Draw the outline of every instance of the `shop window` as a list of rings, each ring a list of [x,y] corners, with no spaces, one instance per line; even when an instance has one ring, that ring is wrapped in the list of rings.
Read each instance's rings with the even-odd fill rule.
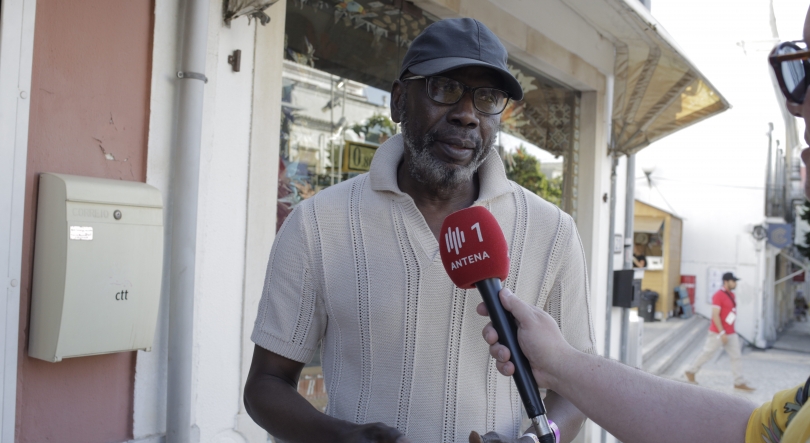
[[[501,118],[502,130],[500,145],[507,172],[519,170],[522,162],[524,174],[511,173],[510,178],[559,206],[576,219],[576,211],[578,180],[579,144],[580,93],[553,81],[516,60],[509,58],[510,71],[520,81],[525,96],[522,101],[510,103]],[[525,173],[533,163],[538,163],[539,174]]]
[[[277,230],[296,204],[325,188],[367,171],[377,146],[398,131],[391,120],[389,106],[391,83],[397,76],[400,63],[410,43],[426,26],[435,21],[410,3],[399,1],[319,1],[289,0],[287,6],[283,77],[279,188],[277,218]]]

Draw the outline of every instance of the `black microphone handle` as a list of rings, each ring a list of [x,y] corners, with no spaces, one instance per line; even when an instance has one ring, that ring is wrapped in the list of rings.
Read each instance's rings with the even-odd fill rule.
[[[546,414],[545,407],[540,396],[537,384],[534,378],[528,361],[518,345],[517,334],[517,327],[514,317],[504,309],[499,298],[499,293],[502,288],[500,280],[496,278],[491,278],[475,283],[488,310],[490,318],[498,335],[500,343],[509,349],[511,356],[511,361],[515,367],[513,377],[528,416],[531,418]]]

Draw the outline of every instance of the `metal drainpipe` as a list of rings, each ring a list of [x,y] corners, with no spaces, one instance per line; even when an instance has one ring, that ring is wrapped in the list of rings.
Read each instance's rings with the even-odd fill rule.
[[[611,178],[609,228],[608,248],[609,258],[607,265],[608,274],[607,277],[606,318],[605,341],[604,356],[610,359],[611,330],[612,326],[613,290],[614,252],[615,241],[615,237],[614,233],[615,229],[616,201],[616,172],[618,161],[618,157],[615,153],[611,153]]]
[[[618,156],[612,148],[611,151],[611,179],[610,202],[609,224],[607,278],[606,316],[604,357],[610,358],[612,320],[613,296],[614,247],[615,241],[615,235],[616,195],[617,180],[616,173],[618,161]],[[603,427],[601,430],[601,442],[605,443],[607,439],[607,432]]]
[[[634,154],[627,157],[627,173],[625,203],[624,251],[625,255],[624,260],[624,270],[633,269],[633,254],[634,202],[635,178],[635,164],[636,156]],[[628,352],[629,316],[630,308],[622,308],[621,331],[620,354],[620,359],[623,363],[627,364]]]
[[[186,0],[185,5],[180,70],[177,74],[179,86],[176,141],[172,161],[172,182],[170,191],[171,219],[170,287],[167,386],[167,443],[192,443],[199,439],[198,433],[192,433],[191,412],[193,328],[197,219],[201,134],[203,108],[208,27],[209,2],[200,0]]]

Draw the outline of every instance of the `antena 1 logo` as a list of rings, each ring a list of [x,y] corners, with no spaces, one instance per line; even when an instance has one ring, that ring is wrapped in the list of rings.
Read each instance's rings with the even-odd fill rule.
[[[447,247],[448,253],[455,250],[456,254],[460,254],[459,250],[461,249],[465,241],[464,232],[459,230],[459,228],[456,228],[455,231],[448,227],[448,231],[445,235],[445,240]]]
[[[448,253],[454,250],[457,255],[460,255],[460,249],[462,249],[463,245],[466,241],[464,231],[456,227],[454,231],[452,228],[448,227],[448,231],[445,234],[445,241]],[[483,242],[483,239],[480,227],[480,223],[473,224],[470,229],[476,233],[480,243]]]

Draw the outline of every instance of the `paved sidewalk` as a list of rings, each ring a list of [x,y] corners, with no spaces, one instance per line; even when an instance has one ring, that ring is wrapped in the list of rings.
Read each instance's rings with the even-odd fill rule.
[[[645,344],[654,342],[657,339],[662,336],[670,333],[673,329],[677,329],[683,326],[688,321],[677,317],[673,317],[664,322],[659,321],[651,322],[644,321],[643,326],[643,340]]]
[[[803,322],[794,322],[787,326],[774,344],[773,349],[777,349],[789,351],[800,352],[810,354],[810,321]]]
[[[747,398],[757,404],[769,401],[776,392],[790,388],[806,381],[810,375],[810,322],[790,324],[770,350],[758,350],[748,347],[744,348],[742,358],[743,374],[756,391],[749,393],[734,389],[729,357],[726,353],[722,352],[707,363],[695,377],[699,385]],[[677,379],[685,381],[683,371],[691,362],[691,357],[688,361],[682,362]]]

